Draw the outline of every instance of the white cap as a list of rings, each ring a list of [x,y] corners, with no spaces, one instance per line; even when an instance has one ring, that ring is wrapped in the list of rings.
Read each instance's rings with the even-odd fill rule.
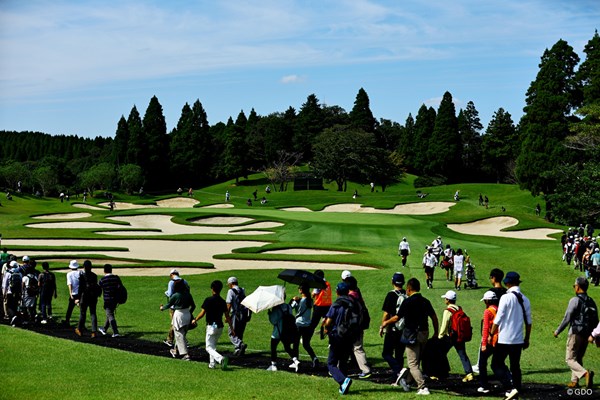
[[[17,261],[14,261],[14,260],[10,262],[9,266],[13,268],[17,268],[19,267],[19,263],[18,265]]]
[[[69,268],[72,269],[77,269],[79,268],[79,264],[78,264],[77,260],[71,260],[69,264]]]
[[[448,300],[455,301],[457,297],[457,296],[456,292],[450,290],[445,293],[445,294],[440,297]]]
[[[344,270],[341,275],[341,279],[343,280],[347,279],[347,278],[352,276],[351,272],[348,270]]]
[[[229,277],[227,281],[227,284],[237,284],[238,282],[237,278],[234,276],[230,277]]]
[[[170,272],[170,275],[179,275],[179,274],[178,270],[174,269],[173,268]]]
[[[30,260],[29,256],[26,255],[22,257],[22,261],[25,262]]]
[[[497,300],[497,297],[495,293],[491,291],[486,291],[483,296],[483,298],[479,301],[490,300]]]

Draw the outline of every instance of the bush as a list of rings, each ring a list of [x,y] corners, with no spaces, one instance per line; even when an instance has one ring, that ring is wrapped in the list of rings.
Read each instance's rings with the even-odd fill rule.
[[[421,176],[415,179],[414,184],[414,188],[428,187],[444,185],[448,179],[444,177],[439,175],[438,175],[434,176]]]

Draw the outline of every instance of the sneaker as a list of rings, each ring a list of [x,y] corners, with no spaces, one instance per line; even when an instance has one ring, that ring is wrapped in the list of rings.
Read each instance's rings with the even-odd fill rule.
[[[44,318],[41,322],[41,324],[47,324],[47,320],[45,319]]]
[[[473,373],[478,374],[479,374],[479,366],[477,365],[472,365],[472,367]]]
[[[300,361],[296,359],[296,360],[293,361],[289,366],[290,369],[294,369],[296,373],[297,372],[298,372]]]
[[[400,378],[398,382],[405,392],[409,392],[410,391],[410,387],[409,385],[404,378]]]
[[[277,371],[277,369],[276,365],[272,365],[274,364],[271,365],[265,370],[270,371]]]
[[[236,348],[233,354],[235,357],[236,355],[236,357],[241,355],[241,349],[238,348],[237,350]]]
[[[226,370],[228,366],[229,362],[229,357],[226,356],[225,355],[221,361],[221,368],[222,370]]]
[[[106,335],[106,332],[104,328],[100,328],[98,329],[99,331],[102,335]]]
[[[424,388],[419,389],[416,394],[419,395],[430,395],[430,392],[427,387],[422,387]]]
[[[183,356],[181,360],[186,361],[191,361],[191,357],[187,354]]]
[[[247,348],[248,347],[246,343],[242,343],[241,347],[240,348],[240,355],[244,355]]]
[[[210,369],[215,369],[215,364],[209,364],[208,367]]]
[[[76,327],[75,332],[76,335],[81,337],[82,335],[81,331],[77,328]]]
[[[588,370],[585,376],[586,388],[591,389],[593,385],[593,381],[594,373],[593,371]]]
[[[339,393],[343,395],[347,394],[352,383],[352,379],[347,377],[344,381],[340,387],[339,392]]]
[[[315,357],[314,359],[313,357],[312,363],[312,367],[315,368],[319,365],[319,361],[317,357]]]
[[[567,384],[567,388],[577,388],[579,386],[577,381],[573,381],[569,382],[569,384]]]
[[[474,380],[474,376],[473,373],[468,373],[470,374],[465,375],[463,379],[462,378],[462,382],[467,383],[465,382],[470,382]]]
[[[367,379],[371,377],[372,375],[371,371],[365,373],[364,372],[358,375],[358,378],[361,379]]]
[[[401,380],[406,377],[405,376],[408,370],[407,368],[402,368],[398,374],[396,379],[392,385],[392,386],[396,386],[400,385],[400,380]]]
[[[122,336],[118,333],[115,333],[111,336],[114,338],[120,337]]]
[[[513,389],[505,393],[505,400],[510,400],[518,397],[518,390],[515,388],[513,388]]]
[[[177,350],[175,349],[170,349],[169,351],[173,358],[176,358],[177,354]]]
[[[484,387],[479,387],[477,390],[478,393],[481,393],[486,394],[490,392],[490,389],[488,389]]]
[[[171,347],[173,347],[173,342],[168,340],[164,340],[163,343],[168,346]]]
[[[96,338],[97,335],[96,332],[92,332],[91,334],[91,338]]]

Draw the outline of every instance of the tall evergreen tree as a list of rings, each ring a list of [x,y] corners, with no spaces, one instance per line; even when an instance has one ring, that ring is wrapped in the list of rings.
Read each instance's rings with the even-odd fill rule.
[[[306,101],[301,107],[296,119],[296,125],[294,135],[293,143],[295,151],[302,153],[304,161],[310,161],[312,158],[312,145],[316,137],[323,129],[323,111],[317,97],[313,93],[307,97]]]
[[[412,160],[412,167],[414,172],[420,175],[424,173],[430,158],[430,142],[435,124],[437,114],[433,107],[427,107],[423,104],[418,111],[415,122],[414,131],[414,139],[413,144],[414,154]]]
[[[192,106],[192,116],[191,141],[190,146],[194,151],[194,157],[192,157],[191,169],[194,171],[194,184],[201,184],[210,182],[212,179],[212,175],[211,171],[214,167],[215,159],[215,151],[207,114],[198,98]]]
[[[127,122],[123,115],[120,117],[115,135],[113,149],[113,160],[117,169],[121,164],[125,164],[127,161],[127,152],[129,141],[129,131]]]
[[[572,47],[564,40],[559,40],[550,50],[546,49],[541,59],[539,72],[527,91],[526,104],[521,122],[522,140],[522,146],[517,162],[516,172],[521,186],[531,191],[533,195],[537,195],[541,192],[546,193],[552,193],[557,183],[547,173],[554,168],[557,162],[568,162],[570,157],[563,144],[565,139],[569,132],[569,117],[573,109],[579,106],[581,102],[581,88],[575,77],[575,68],[579,61],[578,55],[574,52]]]
[[[245,139],[247,147],[247,165],[250,170],[258,171],[265,165],[265,157],[264,148],[265,146],[263,132],[259,127],[260,118],[253,107],[248,117],[245,128]]]
[[[198,151],[192,143],[192,137],[193,117],[192,109],[186,101],[182,109],[181,115],[176,126],[172,131],[170,135],[170,145],[169,149],[170,169],[171,175],[176,181],[175,185],[182,186],[187,186],[194,185],[193,177],[195,172],[193,166],[193,160],[196,156],[195,152]]]
[[[246,151],[246,146],[244,138],[244,130],[247,120],[242,110],[238,116],[235,124],[230,116],[223,134],[223,151],[221,155],[220,166],[220,174],[223,178],[228,179],[235,178],[237,184],[239,182],[239,178],[246,175],[245,163]]]
[[[483,126],[480,121],[479,114],[473,102],[469,101],[465,109],[461,109],[457,118],[458,128],[462,144],[462,157],[461,162],[463,171],[461,175],[461,180],[466,181],[476,181],[482,176],[481,165],[482,158],[481,151],[482,140],[481,133]]]
[[[398,139],[398,144],[397,153],[403,158],[405,165],[411,172],[414,171],[414,147],[415,123],[413,116],[409,113],[404,126],[400,131],[400,135]]]
[[[485,173],[499,183],[510,183],[514,175],[514,171],[511,171],[511,165],[513,167],[520,147],[520,143],[517,139],[517,132],[510,114],[500,107],[494,114],[486,130],[482,143],[482,165]]]
[[[169,156],[168,151],[169,145],[168,140],[166,123],[162,107],[156,96],[152,96],[142,122],[145,139],[147,143],[147,153],[146,164],[140,165],[147,171],[147,179],[148,185],[152,188],[161,188],[169,186],[168,177]]]
[[[128,117],[127,122],[129,137],[128,142],[126,163],[138,165],[143,168],[146,163],[145,158],[147,152],[146,147],[146,142],[142,126],[142,121],[139,113],[135,105],[134,105]]]
[[[583,87],[583,104],[588,105],[600,102],[600,37],[596,29],[594,36],[589,40],[584,49],[587,58],[580,64],[577,74],[577,78],[581,83]]]
[[[455,181],[459,178],[461,169],[462,146],[461,139],[458,129],[458,125],[455,107],[450,93],[445,91],[437,113],[434,129],[429,144],[429,162],[426,168],[426,173],[431,176],[442,176],[446,178],[450,181]]]
[[[370,108],[370,101],[366,91],[362,88],[360,88],[356,96],[353,108],[349,114],[351,126],[357,129],[360,129],[366,132],[373,133],[375,130],[377,123],[376,119],[374,117]]]

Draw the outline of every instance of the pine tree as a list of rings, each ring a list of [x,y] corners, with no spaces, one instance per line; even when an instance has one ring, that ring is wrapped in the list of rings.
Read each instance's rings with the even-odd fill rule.
[[[517,139],[517,132],[510,114],[500,107],[494,114],[483,136],[482,145],[482,165],[485,173],[493,177],[496,182],[501,183],[509,183],[514,175],[510,165],[514,165],[520,147],[520,143]]]
[[[569,117],[573,109],[579,106],[581,102],[581,88],[575,77],[575,68],[579,61],[578,55],[574,52],[572,47],[564,40],[559,40],[550,50],[546,49],[541,59],[540,68],[535,80],[531,84],[527,92],[525,113],[521,120],[522,146],[517,162],[516,172],[521,186],[531,191],[533,195],[537,195],[541,192],[546,193],[552,193],[557,183],[547,173],[553,169],[557,162],[569,162],[570,156],[563,145],[565,139],[569,133]]]
[[[415,137],[415,121],[411,114],[409,113],[404,126],[400,131],[398,141],[397,153],[403,158],[405,166],[409,169],[410,173],[415,171],[414,164],[415,145],[414,141]]]
[[[420,175],[424,173],[425,169],[429,162],[430,154],[430,142],[435,124],[436,116],[436,111],[431,107],[427,108],[423,103],[418,112],[415,121],[413,146],[414,150],[414,156],[412,160],[414,171]]]
[[[588,105],[598,103],[600,102],[600,37],[597,30],[596,30],[593,38],[589,40],[584,49],[587,58],[581,63],[577,73],[577,78],[581,83],[583,87],[583,104]]]
[[[293,141],[294,151],[302,153],[304,161],[310,161],[312,158],[312,145],[316,137],[323,129],[323,111],[317,97],[313,93],[307,97],[306,101],[302,106],[296,118],[296,124]]]
[[[465,109],[461,109],[457,118],[458,128],[462,144],[462,158],[461,160],[462,168],[461,181],[476,181],[482,176],[481,165],[482,158],[481,151],[482,141],[481,132],[483,128],[477,111],[473,102],[469,101]]]
[[[192,117],[191,140],[190,146],[194,152],[190,166],[194,176],[193,180],[194,184],[201,184],[210,182],[212,179],[212,171],[216,159],[213,138],[210,131],[210,126],[207,114],[198,98],[192,106]]]
[[[176,128],[174,128],[170,135],[170,170],[171,174],[176,180],[177,186],[189,186],[194,184],[193,179],[194,172],[193,165],[193,158],[197,149],[193,146],[192,141],[193,114],[191,108],[187,102],[182,109],[181,115],[177,124]]]
[[[122,164],[125,164],[127,161],[127,151],[129,139],[129,131],[127,122],[123,115],[120,117],[115,135],[113,149],[113,160],[117,168]]]
[[[362,88],[360,88],[356,96],[353,108],[349,114],[351,126],[369,133],[374,133],[377,123],[370,109],[370,101],[366,91]]]
[[[134,105],[128,117],[127,122],[129,137],[128,141],[126,163],[138,165],[143,168],[146,163],[145,159],[146,153],[146,142],[143,131],[141,117],[135,105]]]
[[[168,186],[168,177],[169,155],[168,151],[169,145],[168,140],[166,123],[162,107],[156,96],[152,96],[142,122],[144,136],[147,143],[147,153],[146,164],[141,165],[147,174],[147,184],[152,188],[160,188]]]
[[[428,175],[433,176],[440,176],[444,177],[450,181],[455,181],[459,178],[461,169],[462,146],[461,139],[459,132],[455,108],[452,98],[452,96],[449,92],[445,92],[438,110],[432,135],[429,144],[428,154],[429,156],[429,162],[425,170]]]

